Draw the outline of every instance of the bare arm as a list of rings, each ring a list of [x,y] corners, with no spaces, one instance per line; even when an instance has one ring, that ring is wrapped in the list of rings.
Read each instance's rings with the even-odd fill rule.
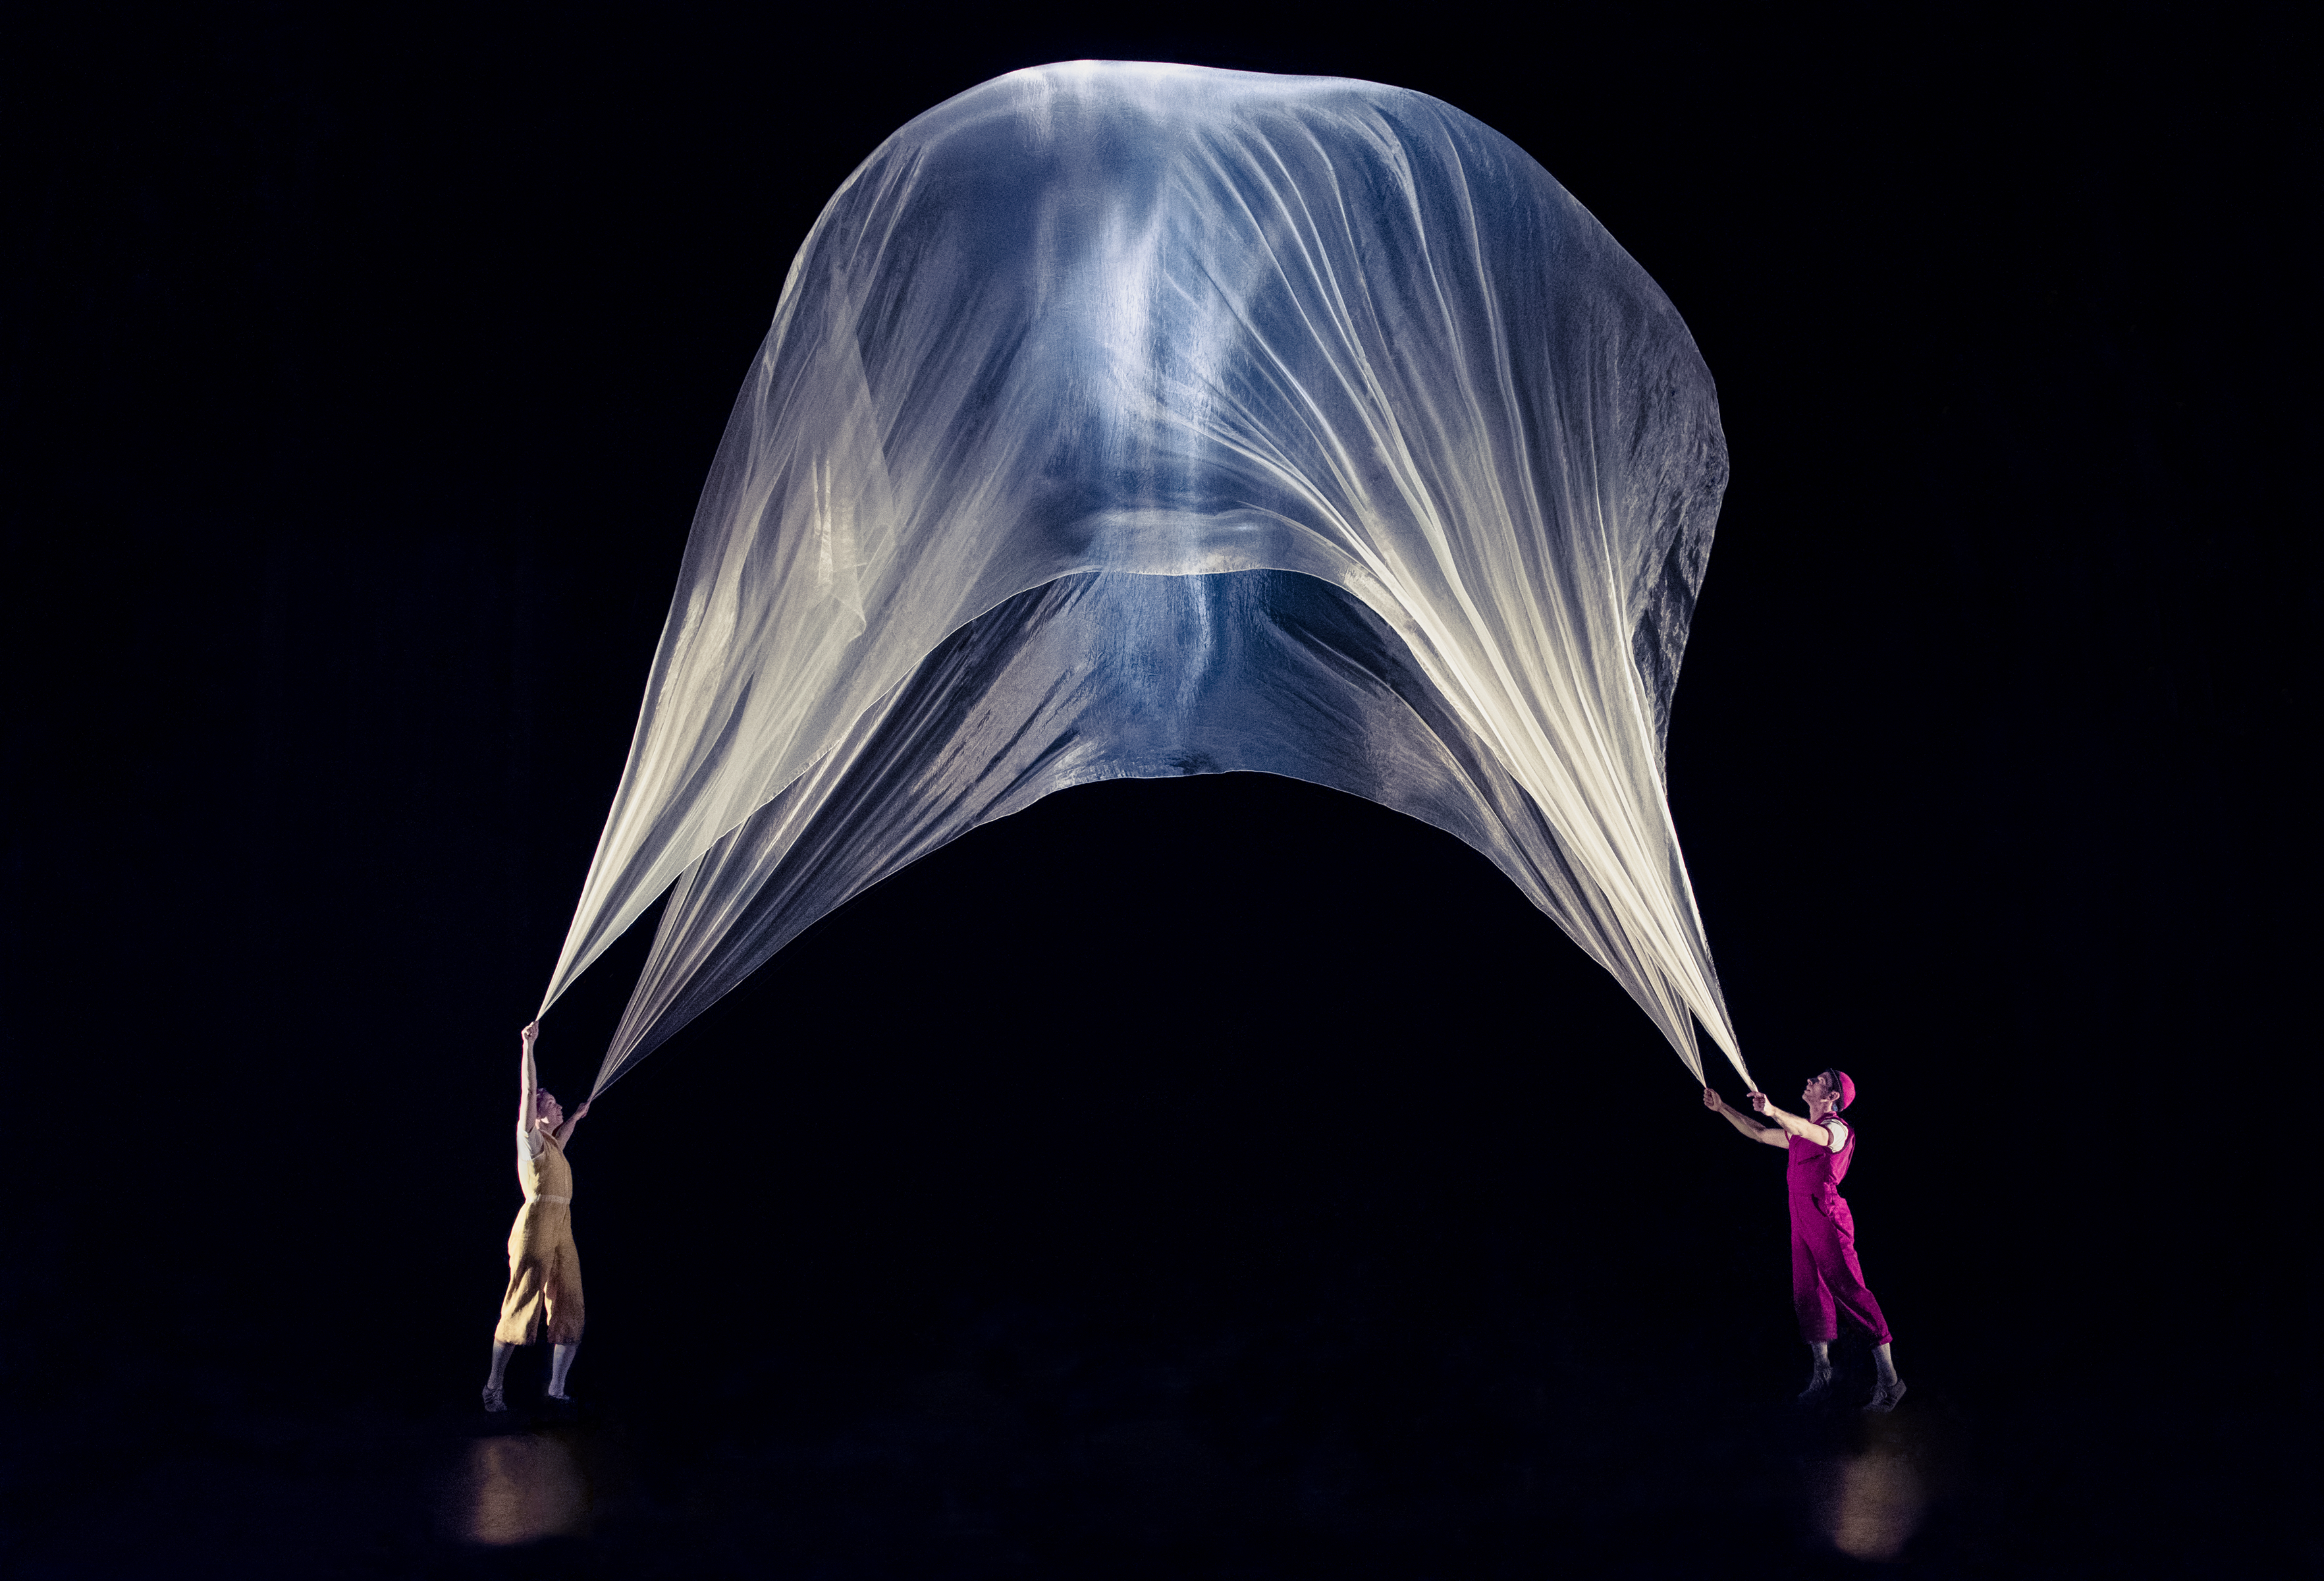
[[[1788,1136],[1779,1128],[1761,1125],[1756,1119],[1730,1106],[1712,1089],[1707,1086],[1702,1090],[1705,1105],[1721,1115],[1739,1133],[1753,1141],[1778,1147],[1788,1147]]]
[[[1754,1109],[1779,1127],[1784,1133],[1807,1140],[1819,1146],[1829,1148],[1832,1140],[1831,1133],[1822,1125],[1787,1113],[1774,1105],[1762,1092],[1748,1095]]]
[[[529,1128],[536,1119],[538,1085],[535,1062],[534,1047],[539,1032],[538,1021],[529,1024],[521,1031],[520,1105],[517,1125],[520,1132]]]
[[[555,1134],[560,1150],[568,1144],[580,1122],[589,1111],[591,1101],[585,1100],[578,1109],[566,1120]]]

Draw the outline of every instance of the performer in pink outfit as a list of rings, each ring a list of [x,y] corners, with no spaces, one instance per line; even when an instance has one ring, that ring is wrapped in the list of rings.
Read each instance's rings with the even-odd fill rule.
[[[1876,1299],[1865,1284],[1855,1247],[1852,1214],[1837,1188],[1851,1163],[1856,1137],[1840,1114],[1854,1101],[1856,1086],[1847,1074],[1832,1068],[1811,1078],[1802,1093],[1808,1110],[1805,1119],[1778,1109],[1759,1091],[1748,1095],[1754,1112],[1774,1123],[1767,1124],[1727,1105],[1712,1088],[1704,1087],[1703,1102],[1752,1140],[1787,1149],[1794,1292],[1801,1332],[1813,1354],[1813,1373],[1802,1401],[1821,1398],[1831,1380],[1829,1344],[1837,1336],[1836,1307],[1871,1334],[1878,1378],[1867,1410],[1883,1413],[1893,1409],[1906,1389],[1893,1366],[1890,1332]]]

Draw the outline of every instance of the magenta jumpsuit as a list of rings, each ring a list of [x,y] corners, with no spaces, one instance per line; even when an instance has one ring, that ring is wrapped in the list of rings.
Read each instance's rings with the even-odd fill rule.
[[[1851,1162],[1857,1136],[1851,1125],[1839,1152],[1794,1135],[1788,1142],[1787,1163],[1794,1303],[1802,1337],[1811,1343],[1832,1342],[1837,1336],[1835,1305],[1870,1332],[1875,1344],[1888,1344],[1892,1337],[1877,1299],[1865,1285],[1856,1250],[1852,1217],[1849,1206],[1837,1188]]]

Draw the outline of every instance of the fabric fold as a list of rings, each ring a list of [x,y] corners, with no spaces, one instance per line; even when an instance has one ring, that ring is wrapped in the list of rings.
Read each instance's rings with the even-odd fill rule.
[[[1484,853],[1630,992],[1698,1075],[1697,1022],[1742,1067],[1663,791],[1661,745],[1727,469],[1712,382],[1674,307],[1598,224],[1521,149],[1439,100],[1373,83],[1083,61],[1010,74],[934,108],[890,137],[834,197],[798,254],[706,486],[622,780],[542,1009],[665,892],[656,945],[599,1077],[600,1089],[833,906],[978,823],[1090,779],[1249,770],[1288,774],[1366,796],[1452,831]]]

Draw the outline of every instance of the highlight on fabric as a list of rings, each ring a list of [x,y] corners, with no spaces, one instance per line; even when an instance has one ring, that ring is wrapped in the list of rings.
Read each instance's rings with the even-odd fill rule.
[[[959,95],[893,134],[835,193],[798,254],[705,486],[625,768],[542,1010],[660,896],[669,895],[650,955],[595,1082],[599,1092],[826,911],[948,840],[1064,788],[1099,780],[1256,770],[1360,794],[1449,830],[1483,853],[1639,1003],[1699,1079],[1698,1022],[1748,1081],[1664,792],[1670,704],[1728,471],[1712,380],[1675,309],[1635,261],[1526,153],[1429,96],[1365,82],[1137,63],[1076,62],[1014,72]]]

